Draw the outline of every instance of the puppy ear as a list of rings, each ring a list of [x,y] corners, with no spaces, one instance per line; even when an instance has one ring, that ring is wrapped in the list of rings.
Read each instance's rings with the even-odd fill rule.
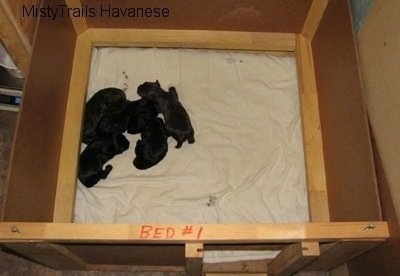
[[[175,99],[176,100],[178,101],[179,100],[177,92],[175,86],[174,88],[173,86],[169,88],[169,93],[171,93],[171,94]]]
[[[158,80],[156,80],[156,84],[160,87],[160,84]]]
[[[164,125],[164,122],[162,118],[158,117],[156,118],[160,125]]]

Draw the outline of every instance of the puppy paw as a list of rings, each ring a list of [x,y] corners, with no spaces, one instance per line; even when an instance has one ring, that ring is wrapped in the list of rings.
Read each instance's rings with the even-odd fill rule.
[[[181,148],[181,147],[183,143],[184,142],[178,142],[176,146],[174,147],[178,149]]]
[[[106,176],[110,173],[113,168],[113,166],[109,164],[108,165],[107,164],[104,170],[104,171],[106,175]]]
[[[108,164],[110,165],[106,165],[105,169],[100,172],[99,175],[101,179],[106,179],[110,172],[113,168],[112,165]]]

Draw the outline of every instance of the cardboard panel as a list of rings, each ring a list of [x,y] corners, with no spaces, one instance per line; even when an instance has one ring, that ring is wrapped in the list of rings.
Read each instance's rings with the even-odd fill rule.
[[[8,221],[52,221],[56,185],[60,152],[60,148],[70,77],[76,37],[71,21],[67,18],[59,18],[53,21],[49,18],[41,18],[32,56],[30,72],[25,84],[22,107],[20,112],[13,154],[10,165],[10,171],[4,219]],[[60,0],[48,0],[45,4],[53,5],[66,4]]]
[[[350,275],[396,275],[400,270],[400,262],[396,261],[400,259],[400,224],[394,208],[394,198],[388,186],[388,182],[382,162],[380,153],[374,140],[373,146],[376,166],[377,168],[377,175],[382,205],[383,217],[388,223],[390,237],[386,242],[370,251],[348,262],[348,266]]]
[[[372,156],[370,137],[366,116],[352,28],[352,24],[347,0],[330,1],[312,43],[318,93],[326,172],[331,221],[344,221],[377,220],[381,219],[380,206],[377,194],[376,180]]]
[[[85,8],[92,8],[92,13],[86,18],[89,27],[104,28],[144,28],[218,30],[253,31],[278,32],[283,32],[296,33],[300,32],[311,4],[311,0],[220,0],[154,0],[150,1],[144,0],[130,1],[112,0],[102,3],[96,0],[82,0],[82,3]],[[122,16],[122,11],[129,9],[147,8],[153,11],[152,17],[134,15],[137,17]],[[165,16],[168,9],[168,17],[161,16],[156,17],[155,9],[161,12],[165,9]],[[121,9],[120,13],[117,9]]]

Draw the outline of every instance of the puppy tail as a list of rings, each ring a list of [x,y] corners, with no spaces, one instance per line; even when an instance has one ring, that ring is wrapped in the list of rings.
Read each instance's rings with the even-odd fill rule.
[[[100,176],[103,179],[105,179],[111,171],[113,169],[112,164],[111,166],[110,164],[106,166],[104,170],[101,171]]]

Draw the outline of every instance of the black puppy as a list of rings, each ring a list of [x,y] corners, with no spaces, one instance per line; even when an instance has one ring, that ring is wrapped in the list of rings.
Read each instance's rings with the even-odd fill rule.
[[[105,137],[100,137],[88,145],[80,155],[78,177],[82,184],[89,188],[94,186],[101,179],[105,179],[108,175],[112,169],[112,165],[107,165],[103,171],[103,165],[112,158],[116,155],[121,153],[129,148],[129,142],[123,134],[117,134],[111,138]]]
[[[147,127],[142,131],[141,136],[141,140],[138,140],[135,148],[135,152],[136,156],[133,162],[134,166],[138,169],[142,170],[147,169],[155,165],[161,161],[165,156],[168,150],[168,146],[167,141],[168,136],[166,132],[165,125],[161,118],[156,118],[149,122],[148,121]]]
[[[190,144],[195,143],[194,135],[194,131],[189,117],[183,105],[179,102],[178,95],[174,87],[170,87],[168,92],[164,91],[157,80],[156,82],[145,82],[138,87],[137,92],[142,98],[149,100],[155,103],[156,107],[162,114],[164,118],[166,128],[168,135],[172,136],[177,142],[176,148],[180,148],[186,139]]]
[[[136,134],[140,133],[144,130],[148,123],[150,121],[155,119],[159,113],[156,109],[154,103],[143,98],[138,100],[130,102],[128,107],[130,115],[129,122],[127,128],[128,133],[132,134]]]
[[[127,130],[129,121],[131,116],[131,112],[130,107],[131,101],[126,101],[121,105],[120,109],[111,112],[107,112],[102,118],[99,123],[96,132],[97,136],[107,137],[111,137],[119,133],[123,133]]]
[[[88,144],[95,140],[97,136],[97,128],[100,121],[107,112],[112,112],[117,110],[121,108],[126,101],[126,95],[124,91],[120,89],[116,88],[106,88],[101,90],[100,90],[93,95],[86,104],[85,109],[83,128],[83,132],[82,139],[83,143]]]
[[[109,137],[118,133],[123,133],[127,130],[129,134],[137,134],[143,131],[146,126],[148,122],[156,118],[159,113],[156,109],[154,104],[150,101],[143,99],[139,99],[141,100],[131,101],[127,100],[118,110],[111,112],[107,112],[103,117],[99,123],[97,129],[97,135],[102,136],[107,136]]]

